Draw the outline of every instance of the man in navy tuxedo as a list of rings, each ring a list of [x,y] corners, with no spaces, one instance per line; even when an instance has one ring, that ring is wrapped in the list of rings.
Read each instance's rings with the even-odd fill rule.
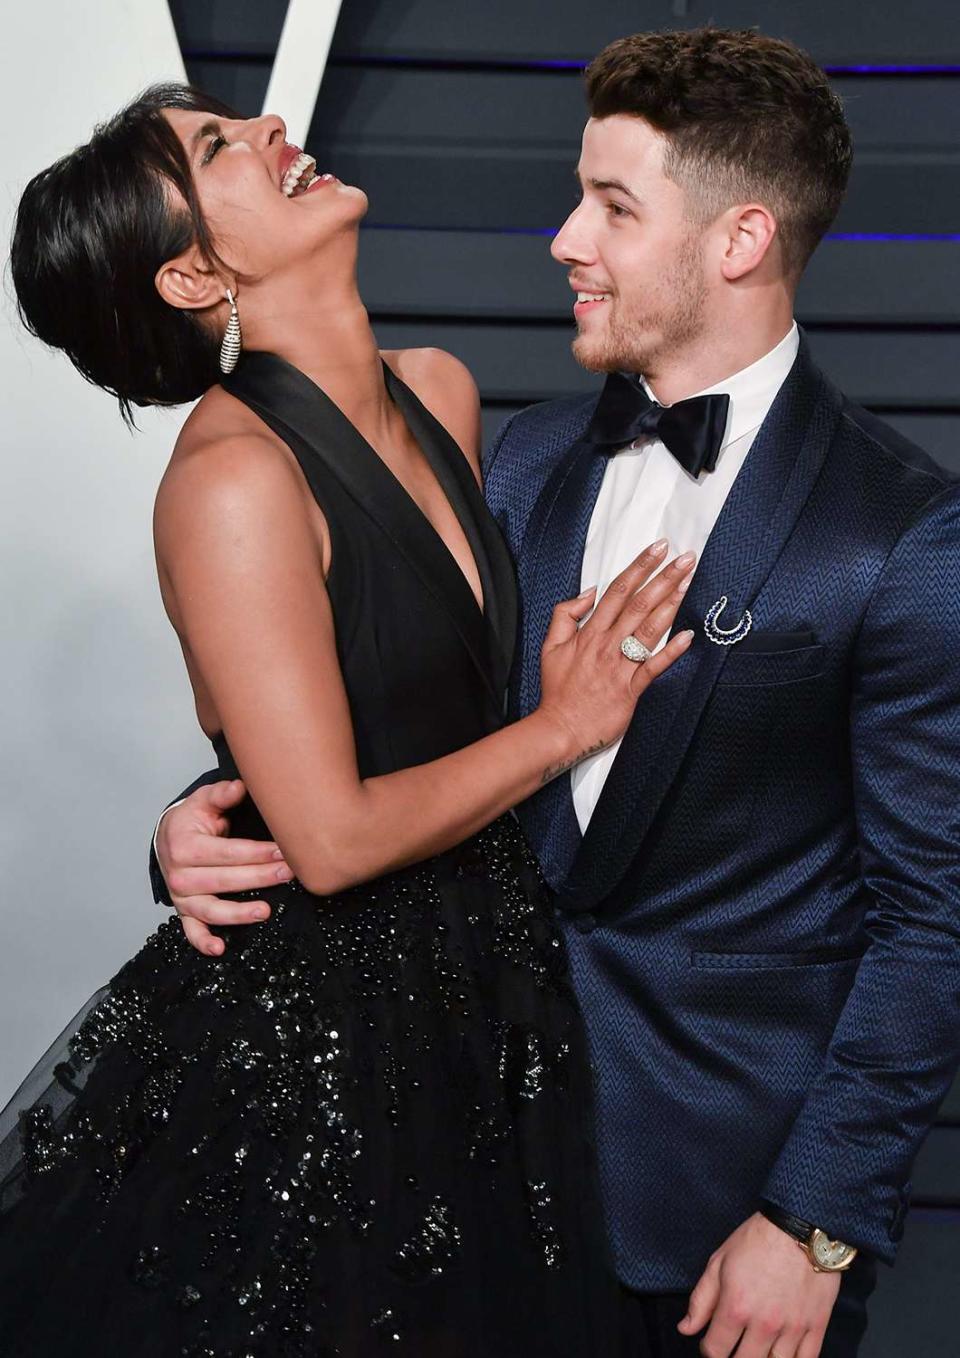
[[[510,418],[486,459],[486,493],[518,560],[523,618],[509,704],[521,716],[538,703],[540,650],[554,604],[593,584],[603,589],[643,545],[658,537],[703,554],[675,627],[697,629],[697,643],[645,696],[624,739],[555,780],[517,811],[556,895],[595,1061],[599,1156],[613,1253],[622,1284],[625,1351],[746,1358],[853,1358],[862,1337],[876,1260],[893,1261],[909,1197],[910,1168],[960,1059],[960,818],[956,791],[960,752],[960,491],[922,452],[841,395],[816,366],[792,317],[796,282],[842,201],[852,153],[842,109],[821,71],[794,46],[749,33],[702,30],[625,38],[602,52],[586,73],[590,110],[578,170],[583,197],[551,245],[575,292],[576,359],[607,377],[601,394],[535,406]],[[176,902],[198,944],[209,920],[248,919],[247,910],[201,894],[266,886],[272,866],[211,869],[210,838],[242,788],[203,789],[163,823],[161,860],[197,868]]]

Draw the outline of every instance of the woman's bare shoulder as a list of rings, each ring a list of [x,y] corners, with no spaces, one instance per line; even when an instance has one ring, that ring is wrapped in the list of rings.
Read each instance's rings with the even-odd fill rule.
[[[302,493],[287,445],[246,406],[219,388],[213,388],[198,402],[181,429],[156,495],[154,520],[159,546],[163,542],[165,529],[182,529],[189,520],[206,520],[213,531],[219,525],[258,509],[265,510],[268,500],[275,508],[302,502]]]
[[[180,430],[171,458],[171,463],[189,458],[226,439],[245,439],[261,440],[282,448],[282,442],[264,422],[244,403],[216,384],[204,394],[192,409]]]
[[[461,449],[479,479],[481,446],[480,417],[480,400],[477,385],[466,365],[452,354],[437,348],[382,350],[382,357],[394,373],[413,390],[422,403],[447,430]]]

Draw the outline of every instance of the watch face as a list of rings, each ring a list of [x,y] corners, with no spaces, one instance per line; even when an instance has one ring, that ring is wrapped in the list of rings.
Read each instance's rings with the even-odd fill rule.
[[[810,1243],[815,1262],[821,1268],[827,1270],[836,1270],[852,1259],[856,1252],[855,1248],[840,1241],[832,1240],[822,1231],[816,1230],[813,1235]]]

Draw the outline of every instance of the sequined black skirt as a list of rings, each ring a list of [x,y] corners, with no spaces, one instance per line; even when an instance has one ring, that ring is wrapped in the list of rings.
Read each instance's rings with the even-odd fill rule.
[[[592,1155],[589,1072],[584,1040],[546,890],[512,817],[505,817],[454,851],[331,898],[313,897],[294,882],[269,892],[274,915],[263,925],[221,930],[228,949],[215,961],[190,949],[176,919],[167,920],[56,1045],[3,1115],[10,1130],[0,1148],[0,1330],[5,1358],[176,1358],[363,1358],[386,1351],[426,1358],[582,1358],[615,1350],[616,1290],[607,1262]]]

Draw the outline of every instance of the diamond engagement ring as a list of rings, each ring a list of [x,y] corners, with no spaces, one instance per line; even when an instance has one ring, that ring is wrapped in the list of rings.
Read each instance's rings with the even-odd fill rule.
[[[621,651],[625,657],[635,663],[643,664],[651,658],[652,652],[639,641],[635,636],[631,634],[624,638],[620,646]]]

